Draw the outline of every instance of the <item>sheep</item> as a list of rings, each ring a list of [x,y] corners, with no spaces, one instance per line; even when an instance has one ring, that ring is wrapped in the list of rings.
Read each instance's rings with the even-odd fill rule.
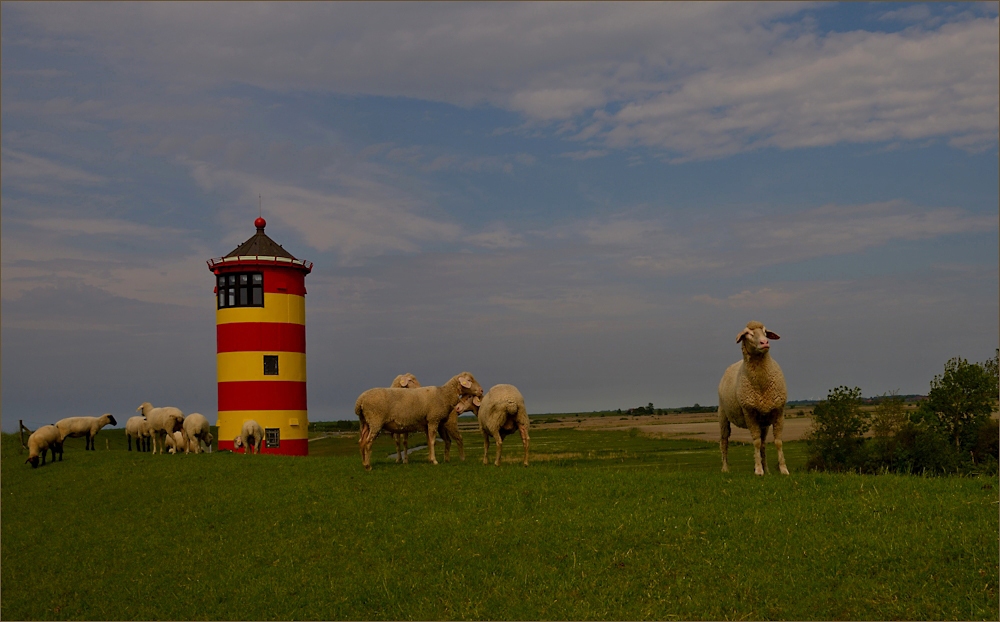
[[[779,366],[769,355],[769,340],[776,340],[780,338],[777,334],[766,329],[762,323],[752,320],[737,336],[737,342],[742,344],[743,359],[728,367],[721,380],[718,389],[719,402],[720,446],[722,457],[722,472],[728,472],[728,447],[732,424],[750,431],[754,447],[755,475],[763,475],[767,470],[765,447],[768,428],[773,426],[774,444],[777,450],[779,469],[782,474],[788,475],[782,448],[783,411],[787,398],[786,382]]]
[[[440,387],[422,387],[409,389],[397,388],[373,388],[362,393],[356,401],[355,412],[360,421],[359,447],[364,468],[371,471],[371,446],[383,429],[393,433],[426,431],[428,438],[429,460],[432,464],[437,464],[434,447],[435,435],[439,424],[448,417],[463,398],[470,396],[477,407],[482,395],[482,388],[470,372],[462,372]]]
[[[235,437],[234,442],[234,451],[242,446],[245,447],[245,453],[260,453],[260,448],[264,435],[264,429],[254,420],[246,420],[243,424],[240,436]]]
[[[408,433],[404,432],[402,433],[393,433],[392,436],[395,442],[397,451],[397,457],[396,462],[408,463]],[[390,385],[391,388],[419,388],[421,385],[414,375],[409,373],[405,373],[397,376]],[[399,448],[402,440],[402,450]]]
[[[128,450],[132,452],[132,439],[136,439],[136,451],[149,451],[149,440],[151,436],[147,420],[142,416],[132,416],[126,422],[125,430],[128,441]]]
[[[483,434],[484,442],[483,464],[488,465],[488,451],[490,435],[494,438],[496,445],[496,456],[494,464],[498,467],[501,463],[502,439],[516,430],[519,430],[524,450],[523,466],[528,466],[529,444],[529,421],[522,394],[513,385],[501,384],[492,387],[483,398],[477,413],[480,430]]]
[[[94,440],[100,429],[109,424],[113,425],[117,425],[115,418],[111,415],[106,413],[99,417],[86,416],[80,417],[73,417],[61,419],[55,424],[59,429],[64,439],[68,438],[85,437],[85,450],[95,450],[94,444]]]
[[[161,456],[165,449],[164,442],[166,435],[182,430],[184,417],[183,413],[175,407],[164,407],[154,408],[150,402],[144,402],[137,408],[137,412],[141,412],[147,421],[152,439],[153,449],[152,453],[156,454],[157,440],[159,440]]]
[[[55,462],[57,452],[59,456],[59,461],[62,461],[63,453],[63,443],[64,437],[58,427],[54,425],[46,425],[41,427],[30,435],[27,443],[29,452],[29,456],[24,463],[31,463],[32,468],[37,468],[39,463],[39,456],[41,456],[41,464],[44,465],[47,451],[51,449],[52,453],[52,461]]]
[[[182,431],[189,446],[189,450],[198,453],[202,453],[201,444],[203,442],[211,448],[211,439],[210,426],[206,417],[199,413],[191,413],[185,417],[182,427]]]
[[[164,439],[164,446],[170,454],[175,454],[183,451],[187,454],[190,447],[189,443],[185,439],[185,437],[182,431],[176,431],[171,434],[166,435]]]

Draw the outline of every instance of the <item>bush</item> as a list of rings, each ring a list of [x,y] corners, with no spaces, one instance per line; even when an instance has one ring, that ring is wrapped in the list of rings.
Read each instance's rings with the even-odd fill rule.
[[[866,460],[863,449],[864,443],[864,435],[870,427],[869,417],[861,410],[861,389],[857,387],[851,388],[841,386],[830,391],[826,400],[818,403],[814,409],[814,418],[813,427],[807,438],[809,447],[808,451],[807,468],[818,470],[841,471],[860,469]]]

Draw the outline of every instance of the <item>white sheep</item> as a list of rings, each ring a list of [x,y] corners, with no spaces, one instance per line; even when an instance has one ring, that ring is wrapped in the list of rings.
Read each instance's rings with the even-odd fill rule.
[[[392,436],[395,442],[397,453],[396,463],[408,463],[408,433],[404,432],[402,433],[393,433]],[[410,373],[405,373],[397,376],[390,385],[391,388],[419,388],[421,385],[415,376]],[[402,441],[402,452],[400,446]]]
[[[171,434],[166,435],[164,439],[164,446],[169,454],[176,454],[182,452],[188,453],[190,446],[185,437],[182,431],[176,431]]]
[[[161,456],[165,449],[164,442],[166,435],[182,430],[184,417],[183,413],[175,407],[162,407],[154,408],[150,402],[144,402],[137,408],[137,412],[141,412],[147,421],[153,444],[152,454],[156,453],[158,439],[159,440]]]
[[[774,444],[777,450],[779,469],[782,474],[788,475],[782,448],[783,409],[787,399],[786,382],[779,366],[769,355],[769,340],[776,340],[780,338],[777,334],[767,330],[760,322],[750,321],[737,337],[737,342],[742,344],[743,360],[728,367],[718,387],[719,403],[720,443],[723,472],[728,472],[728,447],[732,424],[750,431],[754,447],[755,475],[763,475],[767,470],[765,447],[768,428],[773,426]]]
[[[490,435],[494,438],[496,445],[495,465],[499,466],[501,462],[502,439],[516,430],[520,432],[524,452],[523,465],[528,466],[529,444],[529,421],[522,394],[513,385],[499,384],[491,388],[482,399],[477,415],[484,442],[483,465],[488,464],[488,451]]]
[[[125,430],[128,441],[128,450],[132,452],[132,440],[135,439],[136,443],[136,451],[149,451],[149,440],[151,435],[149,429],[148,423],[145,417],[136,415],[129,418],[126,422]]]
[[[383,429],[392,433],[426,431],[428,439],[429,461],[437,465],[434,446],[435,437],[439,424],[446,419],[463,398],[470,396],[477,407],[482,395],[482,389],[471,373],[462,372],[440,387],[398,388],[373,388],[362,393],[356,401],[355,412],[360,421],[359,447],[361,452],[364,468],[370,471],[372,445]]]
[[[55,424],[59,429],[64,439],[69,438],[85,437],[85,450],[95,450],[94,444],[94,440],[100,429],[109,424],[113,425],[117,425],[115,418],[111,415],[106,413],[99,417],[86,416],[80,417],[73,417],[61,419]]]
[[[41,464],[45,465],[46,454],[48,450],[52,450],[52,461],[55,462],[57,452],[62,462],[63,452],[63,442],[64,438],[59,428],[54,425],[46,425],[41,427],[30,435],[27,443],[29,452],[29,455],[25,462],[31,464],[33,468],[37,468],[39,463],[39,455],[41,458]]]
[[[213,440],[210,431],[210,425],[206,417],[199,413],[191,413],[185,417],[182,427],[182,430],[190,451],[197,453],[202,453],[201,443],[206,444],[210,449]]]
[[[264,437],[264,429],[254,420],[246,420],[243,424],[240,436],[235,437],[234,442],[234,451],[242,446],[245,447],[245,453],[260,453],[261,444]]]

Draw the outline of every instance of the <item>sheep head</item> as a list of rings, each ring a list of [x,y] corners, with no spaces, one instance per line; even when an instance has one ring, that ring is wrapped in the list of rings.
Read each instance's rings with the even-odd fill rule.
[[[472,374],[468,372],[463,372],[457,376],[459,387],[459,396],[474,396],[480,399],[483,395],[483,390],[481,386],[476,380]]]
[[[39,463],[39,457],[37,456],[27,458],[25,462],[31,464],[32,468],[37,468]]]
[[[398,388],[417,388],[422,386],[413,374],[407,373],[406,374],[402,374],[396,377],[390,386]]]
[[[136,412],[141,412],[143,415],[145,417],[149,411],[153,409],[153,405],[149,402],[143,402],[136,410]]]
[[[463,414],[464,412],[471,411],[478,416],[479,408],[481,401],[479,397],[473,396],[463,396],[453,410],[454,414],[459,415]]]
[[[104,418],[105,416],[112,426],[117,426],[117,422],[113,416],[107,413],[106,412],[103,416]]]
[[[239,448],[243,445],[242,437],[237,435],[234,439],[234,450],[238,449]]]
[[[738,334],[736,342],[741,343],[744,356],[761,356],[768,352],[770,347],[769,340],[775,340],[780,339],[779,335],[766,329],[763,324],[757,321],[752,321],[747,324],[746,328]]]

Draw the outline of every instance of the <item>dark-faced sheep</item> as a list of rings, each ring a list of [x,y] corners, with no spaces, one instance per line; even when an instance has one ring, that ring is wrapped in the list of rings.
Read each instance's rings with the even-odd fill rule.
[[[111,415],[106,413],[99,417],[94,417],[90,416],[65,418],[58,421],[55,425],[58,427],[64,438],[69,438],[86,437],[85,450],[95,450],[94,444],[94,440],[100,429],[107,425],[117,425],[115,418]]]
[[[25,462],[31,464],[32,468],[37,468],[39,464],[39,456],[41,459],[41,465],[45,465],[46,453],[48,450],[52,450],[52,461],[55,462],[57,452],[59,456],[59,461],[62,461],[63,449],[63,442],[64,438],[60,430],[54,425],[47,425],[41,427],[30,435],[27,443],[29,452],[29,455]]]
[[[356,401],[355,412],[360,422],[359,448],[365,470],[371,470],[371,454],[373,442],[383,430],[395,433],[425,431],[428,438],[429,462],[436,464],[434,441],[439,424],[446,419],[463,398],[470,396],[477,405],[482,395],[482,389],[471,373],[462,372],[440,387],[398,388],[373,388],[362,393]]]
[[[782,474],[788,474],[782,448],[783,411],[787,398],[787,389],[783,374],[777,363],[770,357],[770,340],[780,339],[777,334],[768,330],[760,322],[752,321],[737,335],[737,342],[742,345],[743,359],[727,368],[718,387],[719,403],[720,443],[723,472],[728,472],[728,448],[732,425],[749,430],[754,444],[755,475],[763,475],[767,470],[765,447],[768,428],[773,426],[774,444],[777,450],[779,469]]]

